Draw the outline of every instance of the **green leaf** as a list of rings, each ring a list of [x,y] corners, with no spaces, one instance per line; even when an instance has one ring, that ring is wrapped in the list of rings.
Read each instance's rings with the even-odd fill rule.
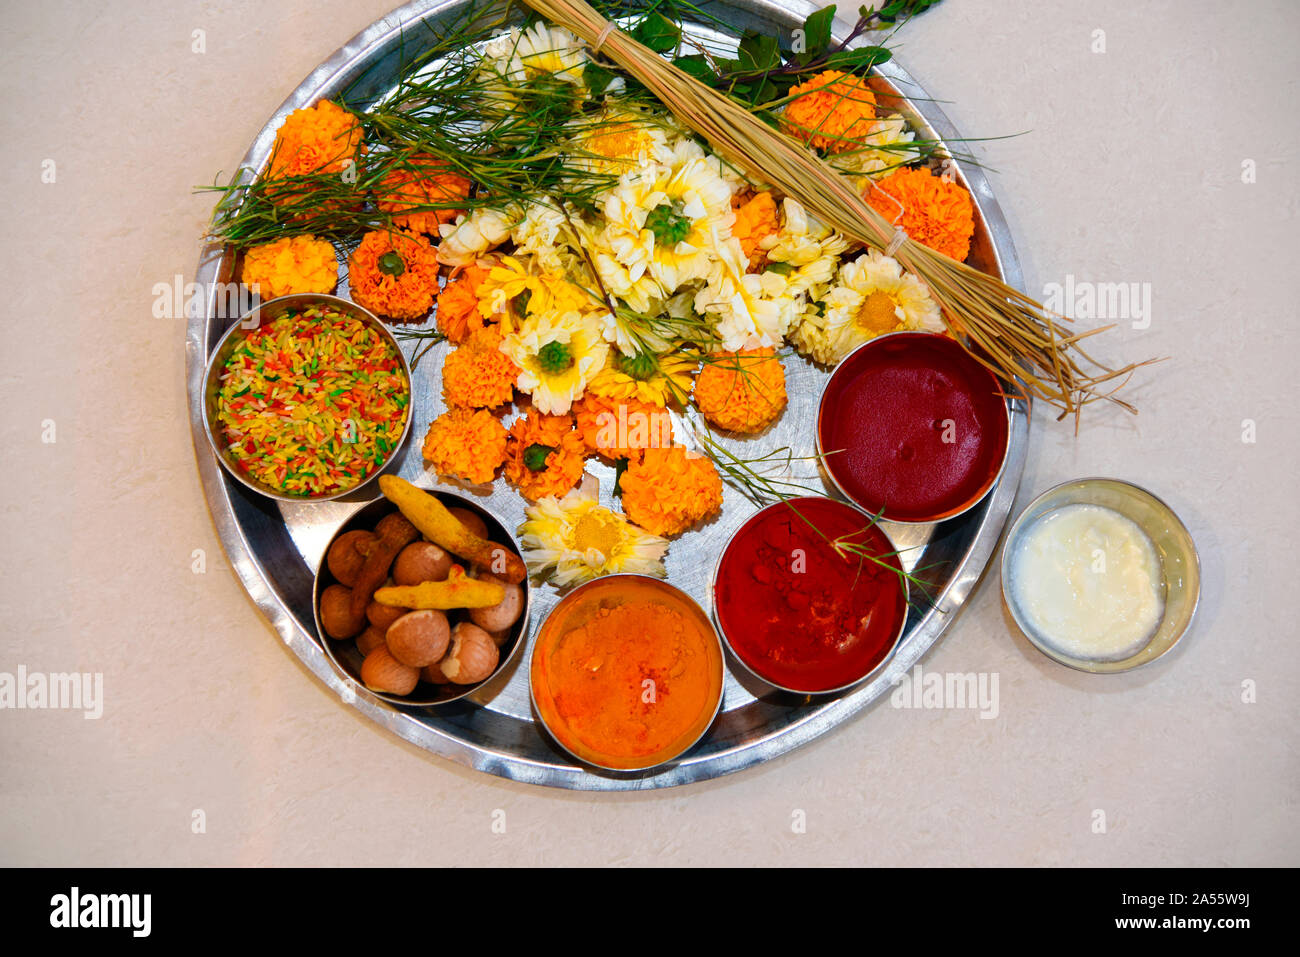
[[[661,53],[671,52],[676,49],[680,41],[681,33],[680,27],[658,12],[649,15],[636,26],[632,32],[631,36],[653,51]]]
[[[716,82],[717,76],[707,58],[702,55],[695,54],[676,58],[673,62],[676,66],[688,74],[706,84],[711,85]]]
[[[830,55],[826,60],[827,67],[849,72],[864,71],[873,66],[884,63],[890,60],[892,56],[889,50],[883,47],[871,46],[848,50],[838,51]]]
[[[768,103],[779,98],[781,94],[776,85],[769,79],[765,78],[754,90],[751,95],[752,102],[757,105]]]
[[[820,10],[807,17],[804,24],[806,51],[804,55],[810,59],[825,53],[830,43],[833,19],[836,11],[836,5],[831,5]]]
[[[760,34],[755,31],[746,31],[739,45],[738,52],[738,65],[741,71],[764,72],[778,67],[781,61],[778,41],[775,37]]]
[[[908,16],[912,12],[909,8],[913,5],[907,0],[893,0],[880,9],[878,17],[883,23],[891,24],[899,18]]]
[[[873,7],[864,5],[859,8],[859,13],[862,19],[869,22],[869,29],[879,29],[890,26],[919,14],[938,4],[941,0],[891,0],[877,10]]]
[[[590,89],[592,96],[599,96],[603,94],[615,77],[614,72],[604,68],[589,60],[583,71],[584,84]]]

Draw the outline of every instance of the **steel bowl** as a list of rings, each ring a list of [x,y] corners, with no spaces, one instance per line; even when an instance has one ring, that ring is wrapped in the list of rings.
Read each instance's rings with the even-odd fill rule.
[[[371,482],[392,463],[404,446],[412,427],[411,370],[407,359],[389,330],[374,314],[350,301],[333,295],[303,293],[284,296],[263,303],[246,313],[222,335],[207,362],[203,384],[204,426],[209,445],[229,476],[244,486],[260,494],[282,502],[314,502],[329,501],[353,493]],[[311,306],[327,306],[362,321],[379,332],[399,359],[407,385],[408,402],[404,428],[398,441],[374,470],[360,482],[326,495],[309,496],[287,494],[255,479],[238,468],[222,435],[217,416],[221,371],[246,333],[260,327],[262,321],[272,321],[291,311],[301,310]]]
[[[873,517],[853,503],[827,497],[806,496],[768,505],[753,514],[733,532],[724,548],[720,551],[713,567],[709,591],[715,626],[731,658],[735,660],[748,675],[766,685],[794,695],[819,697],[838,694],[860,686],[882,673],[888,666],[899,646],[907,627],[908,615],[906,611],[901,615],[897,631],[887,651],[871,669],[859,677],[839,687],[814,691],[793,688],[778,684],[768,677],[755,670],[734,647],[723,624],[717,601],[717,581],[723,562],[744,530],[773,510],[794,503],[811,499],[829,501],[860,513],[865,524],[873,523]],[[910,605],[910,586],[907,578],[900,575],[905,610]],[[893,550],[897,548],[886,530],[876,526]]]
[[[874,337],[851,351],[838,363],[829,380],[825,383],[819,400],[816,425],[816,449],[823,473],[838,492],[846,499],[873,514],[872,504],[861,502],[842,485],[833,468],[833,454],[828,456],[823,436],[828,414],[826,402],[828,394],[842,376],[850,374],[855,358],[905,337],[915,340],[951,343],[954,349],[961,349],[965,356],[965,347],[950,337],[937,333],[901,330]],[[887,506],[880,510],[880,520],[900,525],[928,525],[956,518],[968,512],[982,501],[998,483],[1007,466],[1010,454],[1013,426],[1011,405],[1004,400],[1003,404],[1006,417],[1006,426],[999,455],[998,467],[980,487],[977,491],[960,504],[939,514],[920,517],[900,517],[890,512]],[[967,356],[972,364],[988,374],[993,383],[999,383],[994,374],[978,364],[974,358]]]
[[[381,497],[355,509],[334,533],[322,555],[313,588],[313,603],[317,640],[338,673],[351,682],[355,693],[367,695],[398,706],[422,708],[448,704],[478,693],[479,698],[488,697],[508,678],[513,661],[526,642],[531,606],[531,589],[527,578],[520,583],[524,596],[523,612],[500,649],[500,659],[492,675],[476,684],[449,687],[433,685],[421,681],[410,695],[402,696],[366,688],[360,677],[362,658],[353,639],[334,639],[327,635],[320,622],[320,599],[325,589],[337,581],[329,570],[326,556],[337,538],[346,532],[358,529],[373,530],[380,520],[399,509],[386,498]],[[484,519],[492,542],[506,545],[522,559],[522,550],[513,535],[495,515],[469,497],[444,488],[429,490],[449,507],[465,508]]]
[[[638,574],[624,573],[597,578],[573,589],[555,606],[539,628],[535,639],[529,667],[529,691],[533,712],[551,740],[564,752],[585,765],[616,773],[642,772],[672,764],[696,746],[716,720],[722,704],[726,674],[721,641],[708,616],[688,594],[660,579]],[[694,737],[673,753],[663,755],[651,763],[616,766],[594,760],[591,754],[580,754],[570,748],[548,723],[546,711],[538,703],[536,671],[538,656],[545,640],[547,627],[595,589],[617,587],[619,582],[634,581],[640,586],[648,585],[670,596],[695,615],[698,622],[708,635],[712,635],[717,651],[717,695],[711,712]]]
[[[1171,508],[1148,490],[1121,480],[1106,478],[1086,478],[1059,484],[1036,497],[1013,523],[1006,537],[1001,564],[1003,602],[1020,631],[1030,643],[1049,658],[1075,670],[1095,674],[1109,674],[1129,671],[1156,660],[1175,646],[1190,628],[1199,601],[1200,585],[1199,557],[1189,532]],[[1155,547],[1162,571],[1164,595],[1164,615],[1144,647],[1127,658],[1115,660],[1094,660],[1077,658],[1062,652],[1040,637],[1027,622],[1015,598],[1013,560],[1025,532],[1037,519],[1057,509],[1074,503],[1107,507],[1134,521],[1147,535]]]

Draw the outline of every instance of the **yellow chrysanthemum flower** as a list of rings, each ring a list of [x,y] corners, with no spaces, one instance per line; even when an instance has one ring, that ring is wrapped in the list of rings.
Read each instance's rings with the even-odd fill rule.
[[[945,329],[938,306],[923,283],[912,274],[904,272],[897,261],[874,249],[841,266],[836,282],[825,296],[823,315],[810,310],[790,338],[801,352],[822,363],[836,364],[855,347],[881,334],[902,330],[941,332]]]
[[[508,329],[512,328],[514,319],[522,320],[527,317],[571,312],[586,313],[603,306],[582,288],[569,281],[565,271],[538,271],[535,259],[506,256],[491,266],[477,290],[480,314],[485,317],[500,316]]]
[[[540,78],[552,77],[577,86],[583,86],[583,75],[588,59],[580,39],[564,27],[551,27],[539,22],[526,29],[513,28],[508,32],[489,41],[484,49],[482,69],[518,86]]]
[[[573,167],[584,172],[620,176],[633,166],[669,151],[669,127],[666,117],[622,106],[607,106],[593,117],[575,120],[572,125],[575,132],[571,141],[572,151],[569,157]]]
[[[574,253],[567,248],[566,236],[569,217],[559,206],[548,202],[530,202],[526,206],[521,217],[512,230],[511,237],[515,247],[514,252],[517,257],[533,257],[540,270],[548,272],[565,272],[575,260]]]
[[[661,407],[669,405],[682,405],[691,392],[694,376],[699,360],[683,352],[661,356],[641,354],[628,358],[617,352],[612,352],[606,366],[588,383],[588,390],[596,395],[616,399],[635,399]]]
[[[544,415],[567,414],[572,403],[583,394],[589,381],[606,363],[609,349],[596,322],[576,311],[534,313],[521,323],[517,331],[507,336],[500,348],[522,369],[516,384],[519,389],[530,394],[535,408]]]
[[[631,573],[663,578],[667,575],[662,561],[669,544],[666,539],[647,533],[616,513],[599,505],[596,494],[578,488],[561,498],[548,497],[525,509],[526,519],[518,530],[528,570],[535,575],[547,575],[559,587],[585,582],[606,574]]]
[[[632,309],[641,313],[653,313],[668,298],[668,294],[659,282],[646,270],[643,262],[630,268],[619,259],[619,254],[611,244],[605,231],[601,230],[585,238],[586,246],[590,254],[601,284],[610,294],[624,301]]]

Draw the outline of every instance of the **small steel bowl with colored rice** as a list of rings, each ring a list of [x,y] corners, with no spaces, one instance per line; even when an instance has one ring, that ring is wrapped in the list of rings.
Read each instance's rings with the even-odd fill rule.
[[[204,382],[205,430],[211,447],[228,474],[247,488],[279,501],[327,501],[355,491],[378,476],[402,447],[411,429],[411,375],[409,365],[393,336],[377,317],[348,300],[325,294],[296,294],[273,299],[249,311],[222,336],[208,361]]]

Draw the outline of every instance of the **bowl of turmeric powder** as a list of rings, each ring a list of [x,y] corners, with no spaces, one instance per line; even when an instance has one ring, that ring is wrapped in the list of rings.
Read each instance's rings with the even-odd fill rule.
[[[403,707],[449,704],[479,690],[489,693],[524,644],[528,626],[530,594],[521,548],[499,520],[469,497],[446,490],[428,491],[394,476],[382,476],[385,496],[356,509],[334,534],[318,568],[313,592],[319,642],[340,674],[382,700]]]
[[[557,604],[538,631],[530,664],[530,691],[534,709],[548,733],[563,751],[587,764],[608,771],[643,771],[679,759],[700,741],[717,716],[722,701],[724,665],[721,641],[708,616],[686,593],[658,579],[633,574],[617,574],[593,580],[571,591]]]

